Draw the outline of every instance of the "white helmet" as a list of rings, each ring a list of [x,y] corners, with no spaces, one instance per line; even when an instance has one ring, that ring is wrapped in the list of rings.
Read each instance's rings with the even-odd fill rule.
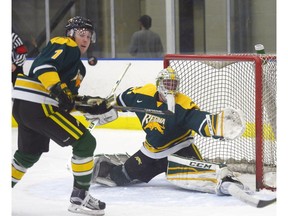
[[[164,97],[169,94],[175,95],[178,92],[180,81],[179,77],[175,70],[173,70],[169,65],[168,67],[160,71],[156,79],[156,84],[158,92],[164,96]]]
[[[168,66],[168,67],[160,71],[156,79],[156,86],[159,93],[162,98],[164,99],[168,106],[168,110],[174,112],[175,106],[175,96],[178,92],[180,81],[179,77],[175,70]]]

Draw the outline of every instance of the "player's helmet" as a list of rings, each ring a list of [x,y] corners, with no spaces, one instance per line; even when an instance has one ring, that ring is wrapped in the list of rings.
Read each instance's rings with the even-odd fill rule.
[[[81,30],[90,31],[92,35],[91,40],[92,43],[95,43],[96,41],[96,35],[94,27],[92,23],[89,19],[80,16],[76,16],[70,19],[69,19],[65,27],[66,31],[66,36],[70,37],[74,37],[75,31],[80,29]]]
[[[171,95],[175,96],[179,89],[180,80],[178,75],[175,70],[170,67],[168,67],[160,71],[156,79],[156,84],[158,92],[164,96],[165,97],[170,94]]]

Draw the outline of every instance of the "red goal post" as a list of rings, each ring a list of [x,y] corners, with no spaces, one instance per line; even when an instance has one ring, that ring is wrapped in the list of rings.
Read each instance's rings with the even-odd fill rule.
[[[276,189],[276,184],[271,176],[275,177],[277,164],[276,143],[276,55],[239,54],[219,55],[187,55],[167,54],[164,58],[164,67],[170,66],[178,72],[181,80],[180,91],[190,97],[203,110],[216,113],[227,107],[238,108],[244,112],[246,121],[246,129],[243,135],[238,139],[231,141],[219,141],[212,139],[195,136],[195,143],[206,160],[226,163],[231,170],[243,173],[251,173],[255,174],[255,186],[256,190],[265,188],[272,189]]]

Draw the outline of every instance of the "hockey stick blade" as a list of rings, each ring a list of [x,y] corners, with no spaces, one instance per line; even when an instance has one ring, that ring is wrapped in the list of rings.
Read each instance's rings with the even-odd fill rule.
[[[234,184],[231,184],[228,188],[228,193],[229,191],[230,195],[242,201],[247,204],[257,208],[262,208],[274,203],[275,201],[276,203],[276,198],[269,200],[264,200],[256,198],[248,194],[244,191]]]
[[[274,203],[275,202],[278,200],[275,198],[271,200],[259,200],[257,207],[258,208],[262,208]]]
[[[134,112],[139,112],[151,114],[166,115],[173,115],[173,112],[172,112],[168,110],[163,111],[163,110],[148,109],[144,108],[132,107],[128,107],[113,105],[113,108],[117,110],[127,111]]]

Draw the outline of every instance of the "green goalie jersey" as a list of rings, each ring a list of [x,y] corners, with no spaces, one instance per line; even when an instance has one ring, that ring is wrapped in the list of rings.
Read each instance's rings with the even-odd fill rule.
[[[206,123],[206,115],[211,113],[201,111],[199,108],[189,97],[181,93],[177,93],[175,97],[175,113],[172,115],[162,115],[142,113],[135,112],[141,123],[142,127],[146,134],[146,139],[141,150],[147,155],[153,158],[161,158],[173,153],[180,149],[193,143],[193,139],[192,130],[202,136],[210,136],[209,130]],[[167,104],[159,101],[156,86],[152,84],[148,84],[142,87],[129,88],[117,97],[117,104],[122,106],[143,108],[161,110],[167,110]]]
[[[72,94],[77,95],[81,83],[86,73],[86,70],[80,58],[81,54],[79,49],[75,41],[68,37],[56,37],[52,39],[32,63],[28,76],[24,75],[18,75],[12,97],[33,102],[57,105],[58,103],[55,99],[51,98],[49,94],[50,93],[49,88],[56,84],[58,82],[66,83]]]

